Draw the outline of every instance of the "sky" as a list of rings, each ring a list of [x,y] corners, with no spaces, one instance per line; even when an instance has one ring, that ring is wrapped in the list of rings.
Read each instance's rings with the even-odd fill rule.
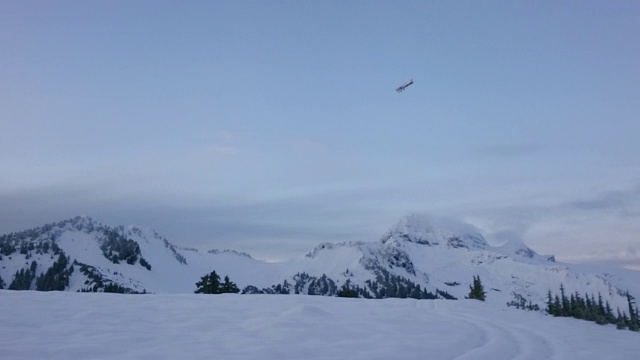
[[[320,242],[374,241],[409,212],[455,218],[473,225],[494,245],[517,238],[541,254],[555,254],[559,261],[603,263],[640,269],[640,156],[640,3],[636,1],[538,1],[534,2],[422,1],[187,1],[31,2],[0,2],[0,234],[9,233],[85,214],[107,225],[134,224],[151,227],[177,245],[204,249],[236,249],[270,261],[304,254]],[[393,90],[411,77],[415,83],[400,95]]]

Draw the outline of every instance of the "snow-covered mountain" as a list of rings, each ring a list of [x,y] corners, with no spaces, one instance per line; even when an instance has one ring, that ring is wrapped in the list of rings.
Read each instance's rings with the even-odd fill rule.
[[[195,291],[195,283],[203,274],[219,269],[232,269],[234,277],[245,279],[253,278],[254,271],[260,273],[262,268],[267,268],[268,264],[251,258],[248,254],[228,250],[224,251],[213,250],[202,253],[195,249],[181,248],[171,243],[155,231],[134,226],[108,227],[86,216],[79,217],[0,237],[0,275],[6,289],[22,277],[32,279],[18,282],[14,288],[37,290],[97,291],[114,290],[129,292],[186,293]],[[52,282],[38,281],[39,277],[53,269]]]
[[[548,290],[557,294],[562,283],[567,294],[600,295],[615,308],[626,309],[626,291],[640,297],[640,272],[610,267],[556,263],[553,256],[541,256],[521,242],[513,241],[500,247],[491,247],[472,226],[413,214],[403,218],[376,242],[322,243],[304,256],[277,263],[268,263],[232,250],[202,252],[192,249],[178,247],[153,230],[130,226],[108,227],[88,217],[80,217],[16,233],[0,236],[0,287],[27,290],[107,291],[169,293],[192,293],[196,288],[195,283],[204,275],[214,270],[222,277],[227,275],[246,293],[297,293],[317,295],[334,295],[346,285],[365,297],[463,298],[467,295],[474,276],[479,276],[487,293],[487,302],[503,305],[530,301],[543,309]]]

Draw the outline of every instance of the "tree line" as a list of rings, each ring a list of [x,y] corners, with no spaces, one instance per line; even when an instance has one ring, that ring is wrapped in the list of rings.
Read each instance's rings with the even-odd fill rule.
[[[601,294],[598,294],[597,299],[593,294],[589,295],[588,294],[580,295],[577,291],[568,297],[562,284],[560,285],[560,294],[554,294],[549,290],[547,296],[547,312],[551,315],[558,317],[571,317],[595,322],[600,325],[611,324],[615,324],[618,329],[627,329],[633,331],[640,331],[639,311],[634,297],[630,295],[628,291],[625,294],[627,300],[628,312],[622,311],[618,308],[615,315],[608,301],[603,301]]]
[[[225,275],[224,282],[221,282],[220,277],[214,270],[212,272],[201,277],[200,281],[196,282],[196,288],[195,293],[210,294],[235,293],[241,292],[240,290],[234,282],[230,281],[229,277]]]

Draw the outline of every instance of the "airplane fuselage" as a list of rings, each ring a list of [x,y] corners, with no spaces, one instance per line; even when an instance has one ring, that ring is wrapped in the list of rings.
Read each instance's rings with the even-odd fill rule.
[[[410,80],[410,81],[402,85],[396,89],[397,92],[401,92],[403,91],[409,86],[413,84],[413,80]]]

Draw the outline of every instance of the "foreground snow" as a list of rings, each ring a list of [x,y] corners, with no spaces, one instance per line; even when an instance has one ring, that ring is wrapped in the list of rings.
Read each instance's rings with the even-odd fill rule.
[[[640,334],[572,319],[561,319],[513,309],[499,309],[485,303],[471,300],[458,301],[397,299],[373,300],[291,295],[123,295],[119,294],[16,291],[0,291],[0,336],[2,343],[0,358],[7,359],[347,359],[632,359],[640,353]]]

